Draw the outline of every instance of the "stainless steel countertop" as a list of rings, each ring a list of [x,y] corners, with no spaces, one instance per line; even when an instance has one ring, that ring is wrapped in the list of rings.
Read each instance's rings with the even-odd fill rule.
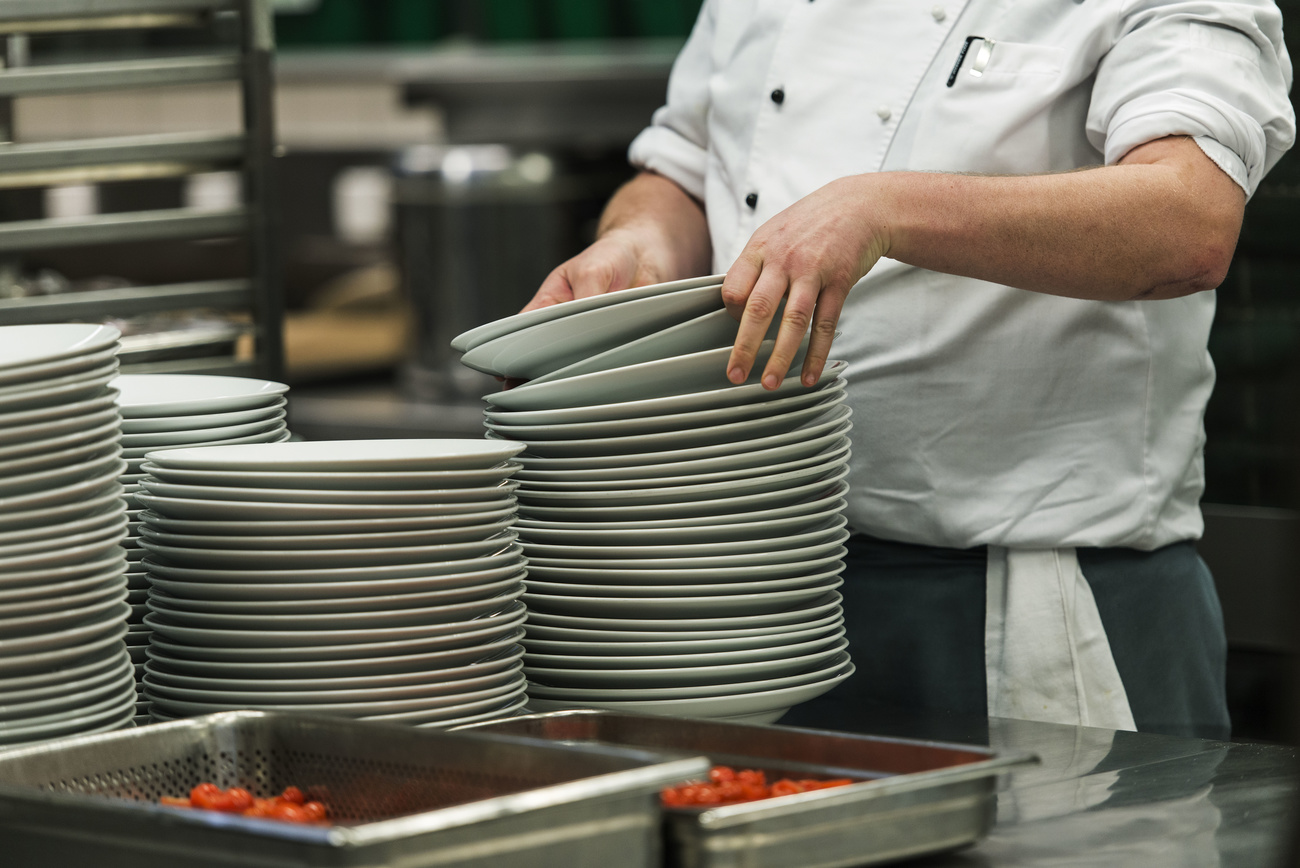
[[[1039,755],[1042,764],[1010,773],[998,793],[996,825],[988,838],[975,847],[910,863],[925,868],[944,866],[1043,866],[1083,868],[1107,866],[1265,868],[1278,867],[1290,829],[1289,814],[1300,780],[1300,751],[1286,746],[1224,742],[1010,720],[971,721],[932,715],[885,714],[863,720],[861,732],[981,744],[1004,750],[1027,750]]]

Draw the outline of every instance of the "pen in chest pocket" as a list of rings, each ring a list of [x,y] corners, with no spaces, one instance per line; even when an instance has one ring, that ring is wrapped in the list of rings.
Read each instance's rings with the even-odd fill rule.
[[[953,87],[959,72],[973,43],[979,42],[978,50],[969,71],[972,76],[981,77],[989,62],[997,41],[980,36],[972,35],[966,37],[946,83],[948,87]]]

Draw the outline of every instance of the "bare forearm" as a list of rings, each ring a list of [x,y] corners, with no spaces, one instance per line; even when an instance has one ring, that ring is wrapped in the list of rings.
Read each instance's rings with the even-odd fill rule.
[[[703,207],[672,181],[652,173],[642,172],[617,191],[605,208],[594,244],[552,270],[524,311],[575,299],[707,273],[711,260],[711,246]]]
[[[653,265],[657,278],[663,281],[704,274],[710,267],[712,250],[703,206],[675,183],[662,176],[643,171],[618,190],[607,205],[599,224],[597,238],[603,238],[612,233],[624,235],[638,245]]]
[[[1055,295],[1110,301],[1170,298],[1216,287],[1226,273],[1240,231],[1245,193],[1187,137],[1170,137],[1136,147],[1115,166],[1054,175],[999,177],[907,172],[866,174],[838,179],[800,200],[760,227],[727,273],[722,298],[742,322],[727,373],[733,382],[743,382],[782,299],[786,299],[776,346],[765,367],[763,382],[773,389],[786,372],[804,334],[812,334],[802,373],[806,382],[815,382],[827,357],[844,301],[852,287],[883,255],[916,266]]]
[[[1139,158],[1116,166],[1064,174],[1017,177],[992,177],[907,173],[879,177],[889,219],[887,256],[928,269],[972,277],[1034,291],[1079,298],[1113,300],[1170,298],[1216,287],[1222,280],[1234,252],[1245,196],[1228,177],[1212,167],[1211,174],[1189,171],[1176,162],[1144,162]]]

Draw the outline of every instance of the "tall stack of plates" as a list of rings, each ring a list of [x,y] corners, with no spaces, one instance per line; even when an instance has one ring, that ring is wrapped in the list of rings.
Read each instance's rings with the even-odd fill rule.
[[[130,374],[117,377],[110,385],[119,391],[118,405],[122,415],[122,451],[128,467],[121,477],[128,508],[128,533],[123,543],[128,560],[128,601],[131,606],[127,639],[141,696],[141,717],[147,722],[147,704],[143,699],[144,652],[151,632],[143,622],[145,612],[146,578],[141,561],[144,555],[138,536],[140,505],[136,499],[144,473],[142,467],[147,453],[157,450],[212,445],[280,442],[290,438],[285,423],[287,385],[258,379],[211,375],[179,374]]]
[[[475,440],[384,440],[291,443],[182,449],[149,454],[139,499],[143,505],[141,541],[150,585],[146,624],[152,631],[144,686],[155,720],[233,709],[296,710],[440,727],[514,714],[525,702],[521,646],[525,560],[513,529],[518,445]]]
[[[765,341],[752,382],[735,387],[724,375],[737,327],[721,304],[719,277],[626,290],[533,311],[468,331],[454,343],[470,366],[529,383],[487,397],[486,424],[490,441],[521,443],[518,536],[529,562],[525,667],[533,710],[586,706],[755,721],[775,721],[792,705],[814,698],[851,674],[838,592],[848,533],[844,516],[850,426],[841,363],[832,363],[816,387],[803,387],[796,374],[770,392],[756,382],[773,341]]]
[[[0,744],[13,744],[72,734],[104,731],[129,725],[135,713],[136,698],[131,665],[123,639],[127,629],[125,563],[120,545],[127,524],[119,476],[125,466],[119,454],[120,417],[114,405],[115,393],[108,385],[117,372],[117,329],[97,325],[60,324],[0,327]]]

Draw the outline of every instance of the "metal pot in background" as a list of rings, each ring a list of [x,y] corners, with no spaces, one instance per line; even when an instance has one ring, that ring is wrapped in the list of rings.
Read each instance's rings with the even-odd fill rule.
[[[400,263],[413,312],[415,340],[410,359],[402,373],[403,388],[414,397],[436,401],[476,399],[501,387],[492,378],[462,366],[449,343],[454,336],[477,325],[516,313],[532,296],[549,271],[590,242],[601,207],[625,176],[625,169],[615,172],[568,158],[556,152],[518,149],[499,144],[442,146],[422,145],[403,150],[396,161],[394,195]]]

